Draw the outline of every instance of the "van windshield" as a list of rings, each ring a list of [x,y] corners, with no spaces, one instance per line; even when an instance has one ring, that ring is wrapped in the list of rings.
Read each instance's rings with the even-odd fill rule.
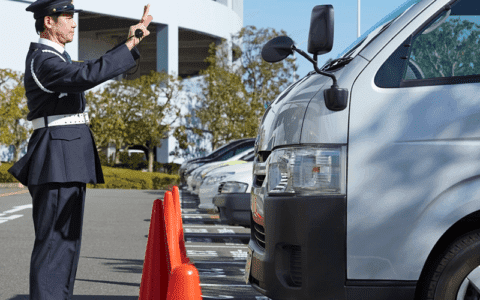
[[[350,57],[360,46],[364,47],[378,35],[391,25],[392,23],[406,12],[412,7],[416,4],[422,0],[409,0],[401,5],[396,9],[382,19],[368,30],[353,43],[342,52],[337,58]]]

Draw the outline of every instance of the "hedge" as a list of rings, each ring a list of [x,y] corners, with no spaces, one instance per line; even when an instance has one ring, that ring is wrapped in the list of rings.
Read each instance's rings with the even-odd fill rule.
[[[14,164],[10,163],[6,163],[2,162],[2,163],[0,166],[0,183],[15,183],[19,181],[17,180],[9,173],[6,171]]]
[[[179,176],[155,172],[151,173],[127,169],[113,168],[111,167],[101,166],[104,174],[105,184],[87,184],[87,188],[114,189],[169,189],[171,186],[179,184]],[[13,165],[10,163],[3,163],[0,167],[0,183],[19,182],[11,175],[6,171]]]
[[[104,176],[105,184],[88,184],[88,188],[101,188],[108,189],[112,188],[119,189],[167,189],[174,185],[178,185],[179,181],[179,176],[153,172],[153,173],[139,171],[127,169],[122,169],[102,166]]]

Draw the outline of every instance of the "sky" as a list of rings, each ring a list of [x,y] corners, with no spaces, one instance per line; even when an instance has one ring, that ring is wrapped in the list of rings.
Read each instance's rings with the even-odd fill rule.
[[[244,0],[244,21],[243,26],[253,25],[259,28],[273,28],[277,30],[284,30],[294,40],[296,47],[301,49],[307,52],[308,34],[310,23],[311,12],[314,6],[318,5],[331,4],[334,8],[334,45],[331,52],[318,57],[318,65],[321,66],[330,58],[336,58],[341,53],[357,39],[357,6],[358,0],[325,0],[321,1],[307,0]],[[360,10],[361,14],[360,23],[360,29],[361,35],[383,18],[405,2],[407,0],[361,0]],[[300,78],[304,76],[309,72],[313,70],[312,64],[299,55],[296,55],[299,68],[297,72]]]

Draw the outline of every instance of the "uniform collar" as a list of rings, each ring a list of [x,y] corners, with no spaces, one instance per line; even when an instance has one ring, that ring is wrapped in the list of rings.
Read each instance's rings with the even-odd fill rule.
[[[47,39],[41,38],[40,38],[38,43],[41,44],[52,47],[53,48],[61,54],[63,54],[65,50],[64,47],[63,47],[60,45]]]

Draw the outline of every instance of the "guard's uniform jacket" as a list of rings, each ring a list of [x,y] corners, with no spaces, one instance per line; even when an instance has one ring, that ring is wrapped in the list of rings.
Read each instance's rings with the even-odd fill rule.
[[[84,92],[107,80],[111,79],[125,72],[135,66],[135,60],[139,58],[139,52],[135,47],[131,52],[126,45],[122,43],[109,51],[98,60],[83,62],[71,62],[68,54],[59,52],[52,47],[38,43],[31,43],[26,60],[26,68],[24,80],[29,111],[27,118],[30,121],[39,118],[56,115],[84,113],[86,104]],[[104,183],[103,175],[93,136],[87,124],[79,124],[47,127],[36,129],[31,136],[26,155],[10,168],[9,172],[24,185],[37,185],[53,182],[60,182]]]

